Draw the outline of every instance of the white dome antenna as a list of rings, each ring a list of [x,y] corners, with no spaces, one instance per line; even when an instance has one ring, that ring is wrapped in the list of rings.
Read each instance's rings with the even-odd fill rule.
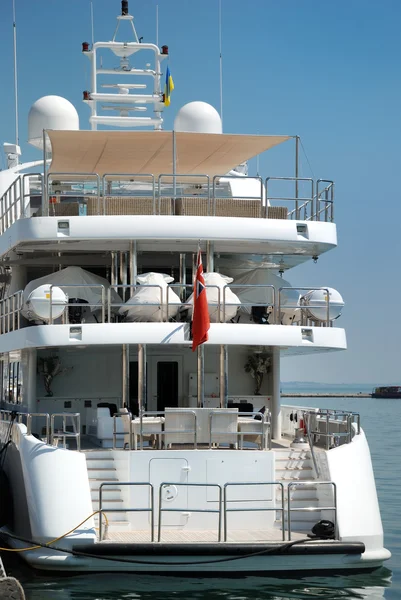
[[[31,107],[28,117],[28,142],[39,149],[43,149],[43,130],[51,129],[54,130],[79,130],[79,119],[78,114],[73,104],[63,97],[52,95],[39,98]]]
[[[222,134],[222,122],[219,114],[213,106],[205,102],[199,101],[194,101],[183,106],[178,112],[174,122],[174,130],[178,132],[212,133],[218,134]]]

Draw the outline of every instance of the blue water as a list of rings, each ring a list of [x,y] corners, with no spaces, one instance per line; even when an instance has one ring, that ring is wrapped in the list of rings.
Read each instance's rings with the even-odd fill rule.
[[[361,414],[362,425],[367,435],[372,456],[385,534],[385,545],[392,553],[392,557],[383,568],[369,575],[345,576],[338,577],[278,578],[247,577],[235,578],[185,578],[154,576],[142,576],[118,574],[103,574],[92,576],[59,577],[38,575],[13,559],[7,558],[6,567],[9,575],[14,575],[20,580],[24,588],[27,600],[81,600],[156,599],[165,600],[169,598],[184,599],[191,597],[201,600],[287,600],[320,598],[330,600],[377,600],[382,599],[401,600],[401,458],[401,400],[381,400],[369,398],[284,398],[282,404],[296,404],[352,410]],[[282,391],[288,393],[322,391],[322,387],[309,385],[300,387],[292,384],[282,384]],[[355,392],[370,392],[373,386],[330,386],[330,392],[336,393]]]

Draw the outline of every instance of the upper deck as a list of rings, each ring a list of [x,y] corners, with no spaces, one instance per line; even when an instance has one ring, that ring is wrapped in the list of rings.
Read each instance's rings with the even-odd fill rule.
[[[337,240],[334,219],[334,182],[293,177],[284,178],[249,176],[231,171],[229,175],[151,174],[138,173],[120,174],[76,173],[16,174],[13,182],[4,193],[0,201],[0,256],[12,250],[53,252],[68,244],[68,251],[94,252],[107,249],[125,250],[129,240],[136,239],[142,251],[192,251],[194,240],[215,241],[215,252],[281,255],[286,269],[337,246]]]

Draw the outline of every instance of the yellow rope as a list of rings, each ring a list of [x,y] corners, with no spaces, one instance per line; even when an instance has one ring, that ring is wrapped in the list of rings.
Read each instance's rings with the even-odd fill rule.
[[[58,541],[72,533],[81,526],[88,520],[92,517],[99,513],[99,514],[104,516],[106,523],[106,527],[109,525],[107,516],[105,512],[101,510],[97,510],[87,517],[82,522],[72,529],[64,534],[42,545],[37,545],[25,548],[20,549],[16,549],[4,548],[0,547],[0,551],[11,552],[20,552],[29,551],[42,548],[43,547],[48,547],[52,544]]]

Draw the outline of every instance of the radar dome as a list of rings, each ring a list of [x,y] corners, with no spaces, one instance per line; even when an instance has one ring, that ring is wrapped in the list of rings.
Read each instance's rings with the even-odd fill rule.
[[[180,132],[211,133],[218,134],[222,134],[222,123],[220,115],[214,107],[207,103],[199,101],[194,101],[183,106],[178,112],[174,122],[174,127],[175,131]]]
[[[79,119],[78,114],[74,106],[66,99],[59,96],[52,95],[45,96],[37,100],[31,107],[28,117],[28,142],[39,149],[43,149],[43,129],[64,130],[79,130]]]

